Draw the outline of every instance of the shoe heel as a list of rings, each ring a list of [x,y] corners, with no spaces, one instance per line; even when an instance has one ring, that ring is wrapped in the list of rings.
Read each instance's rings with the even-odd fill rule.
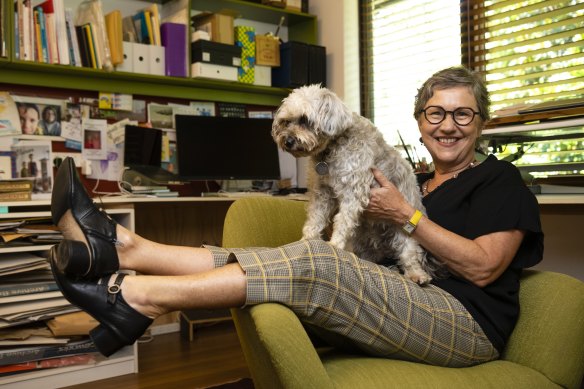
[[[124,342],[117,337],[113,332],[101,324],[91,330],[89,334],[91,339],[94,343],[98,351],[105,356],[108,357],[113,354],[120,349],[125,346]]]
[[[88,248],[84,242],[71,240],[64,240],[57,246],[57,254],[55,264],[60,272],[71,275],[80,276],[86,275],[91,266],[91,257]]]

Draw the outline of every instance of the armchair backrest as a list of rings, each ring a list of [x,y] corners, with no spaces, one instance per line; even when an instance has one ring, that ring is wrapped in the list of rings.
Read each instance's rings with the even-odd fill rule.
[[[306,202],[292,200],[276,197],[260,197],[256,198],[246,198],[235,201],[229,209],[226,216],[223,233],[223,247],[275,247],[300,240],[302,236],[302,229],[306,216]]]

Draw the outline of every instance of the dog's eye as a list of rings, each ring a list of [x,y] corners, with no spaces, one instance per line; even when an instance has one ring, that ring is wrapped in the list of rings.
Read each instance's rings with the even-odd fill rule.
[[[309,123],[308,118],[307,119],[306,115],[302,115],[299,119],[298,121],[298,125],[306,127],[308,127]]]

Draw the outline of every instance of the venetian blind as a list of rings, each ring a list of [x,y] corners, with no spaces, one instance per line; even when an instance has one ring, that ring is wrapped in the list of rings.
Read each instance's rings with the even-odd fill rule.
[[[525,103],[537,103],[551,100],[584,97],[584,0],[499,0],[485,1],[469,0],[464,16],[468,22],[468,38],[463,50],[467,55],[469,66],[484,73],[492,103],[492,110]]]
[[[360,2],[361,18],[361,40],[364,53],[361,64],[362,74],[361,84],[364,89],[362,96],[362,113],[373,120],[383,133],[386,141],[393,145],[398,145],[402,142],[398,135],[398,131],[406,144],[410,145],[410,153],[425,153],[424,147],[417,147],[419,134],[413,115],[414,98],[423,81],[440,69],[461,64],[461,17],[459,0],[370,0]]]

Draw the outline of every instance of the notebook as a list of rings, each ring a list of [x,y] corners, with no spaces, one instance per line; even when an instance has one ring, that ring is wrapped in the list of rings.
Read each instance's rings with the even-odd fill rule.
[[[170,181],[178,181],[178,176],[169,172],[161,167],[162,139],[162,130],[153,128],[149,128],[129,125],[125,125],[125,132],[124,155],[124,166],[145,176],[154,182],[164,184]]]

